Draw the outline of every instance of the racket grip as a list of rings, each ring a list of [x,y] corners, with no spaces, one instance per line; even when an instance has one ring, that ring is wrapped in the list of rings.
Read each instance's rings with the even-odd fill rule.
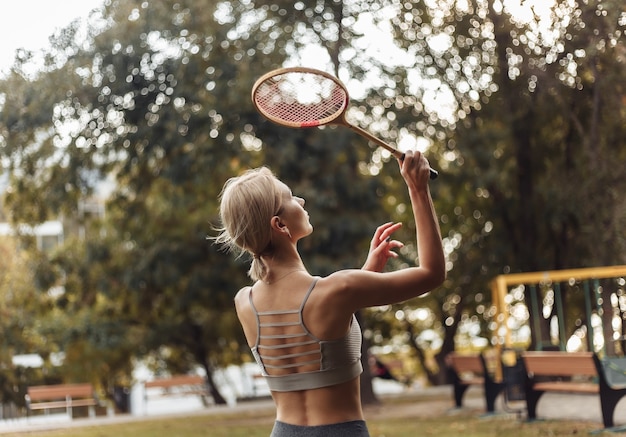
[[[435,170],[431,168],[430,169],[430,179],[433,180],[437,179],[438,175],[438,172]],[[403,161],[405,157],[405,153],[402,153],[400,157],[398,158],[402,161]]]

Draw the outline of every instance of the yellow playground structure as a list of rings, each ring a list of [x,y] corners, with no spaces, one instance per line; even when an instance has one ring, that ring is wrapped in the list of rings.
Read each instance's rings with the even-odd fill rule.
[[[492,324],[492,343],[498,350],[516,348],[540,350],[560,350],[564,351],[585,350],[605,355],[624,355],[626,343],[626,265],[498,275],[492,282],[492,296],[495,315]]]

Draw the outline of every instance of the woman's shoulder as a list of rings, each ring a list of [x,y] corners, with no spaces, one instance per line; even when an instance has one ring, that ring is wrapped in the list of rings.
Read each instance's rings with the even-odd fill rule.
[[[245,286],[240,289],[236,294],[234,298],[235,306],[239,308],[240,308],[244,305],[250,304],[249,303],[249,298],[252,287],[250,286]]]
[[[367,281],[367,274],[364,275],[362,270],[356,269],[346,269],[344,270],[340,270],[319,279],[316,288],[331,299],[337,296],[345,296],[345,294],[351,290],[356,290],[363,285],[364,282]]]
[[[381,273],[358,269],[352,269],[338,271],[323,279],[320,285],[324,291],[324,296],[329,302],[334,304],[341,308],[347,309],[353,311],[363,308],[396,302],[403,300],[394,296],[402,288],[402,284],[398,280],[398,276],[397,272],[391,273]]]
[[[331,273],[330,275],[320,278],[320,282],[326,285],[330,285],[335,288],[341,288],[350,287],[358,284],[362,281],[367,280],[367,276],[369,272],[359,269],[344,269]]]

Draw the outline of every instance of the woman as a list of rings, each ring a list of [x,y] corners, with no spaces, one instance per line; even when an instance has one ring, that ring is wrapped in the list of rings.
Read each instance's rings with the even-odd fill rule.
[[[240,289],[235,298],[235,307],[249,346],[269,385],[277,410],[272,437],[295,436],[368,436],[360,401],[359,378],[362,368],[360,359],[361,331],[353,313],[362,308],[401,302],[427,292],[440,285],[445,277],[445,265],[440,232],[428,187],[430,165],[420,153],[408,151],[398,166],[408,188],[416,224],[419,266],[381,274],[388,258],[398,256],[393,250],[403,244],[390,238],[401,224],[385,223],[375,231],[365,265],[361,270],[341,270],[323,278],[314,277],[306,270],[297,248],[297,241],[313,233],[303,199],[296,196],[266,168],[252,170],[239,177],[228,180],[221,194],[220,212],[222,227],[216,240],[233,250],[250,253],[252,258],[249,276],[255,281],[253,285]]]

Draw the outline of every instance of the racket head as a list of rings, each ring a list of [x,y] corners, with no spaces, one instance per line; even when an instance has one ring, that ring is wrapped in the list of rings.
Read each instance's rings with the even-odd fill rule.
[[[294,128],[301,128],[319,126],[331,123],[341,123],[349,102],[349,96],[345,85],[338,79],[330,74],[320,70],[303,67],[287,67],[271,71],[260,77],[253,86],[251,95],[254,106],[267,119],[278,124]]]

